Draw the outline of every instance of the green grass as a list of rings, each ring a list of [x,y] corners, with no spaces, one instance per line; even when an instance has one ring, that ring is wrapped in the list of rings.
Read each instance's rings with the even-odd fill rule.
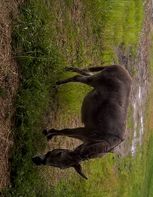
[[[144,180],[142,188],[142,196],[146,196],[151,197],[153,193],[153,189],[152,185],[153,179],[152,173],[153,173],[152,167],[153,161],[152,153],[153,149],[153,129],[152,118],[153,112],[152,103],[152,99],[153,91],[151,91],[151,92],[148,99],[148,103],[146,116],[147,120],[146,125],[146,129],[147,135],[144,147],[145,151],[145,158],[143,163],[144,167]]]
[[[146,125],[147,139],[145,143],[146,151],[145,168],[145,175],[143,189],[143,196],[146,196],[151,197],[153,194],[153,185],[152,187],[153,179],[153,175],[152,177],[153,172],[152,168],[153,162],[152,151],[153,153],[153,124],[152,120],[153,112],[152,102],[153,96],[153,91],[151,88],[149,95],[147,105],[147,109],[145,115],[147,122],[146,120]],[[150,84],[152,88],[153,80],[153,59],[152,55],[153,49],[153,32],[151,35],[151,45],[149,63],[150,67],[149,68],[150,80]]]
[[[14,131],[14,138],[15,142],[12,163],[12,170],[11,175],[13,188],[11,191],[11,196],[19,196],[23,193],[25,197],[29,195],[29,193],[33,196],[43,195],[45,188],[40,180],[37,170],[33,166],[31,160],[32,156],[39,150],[41,150],[44,146],[41,133],[40,131],[42,127],[42,118],[50,102],[50,96],[54,94],[54,91],[52,87],[57,79],[57,73],[62,72],[58,70],[58,66],[61,65],[61,59],[58,51],[52,42],[52,35],[50,35],[50,26],[51,16],[49,15],[49,11],[44,2],[39,1],[35,1],[35,3],[29,2],[23,7],[21,9],[21,14],[14,28],[13,35],[13,45],[16,52],[16,56],[20,66],[21,78],[22,76],[21,83],[17,97],[16,112],[16,127]]]
[[[28,0],[20,9],[20,14],[15,24],[13,32],[13,45],[20,68],[21,76],[21,83],[17,97],[16,108],[16,127],[14,131],[14,138],[15,142],[12,161],[12,186],[6,195],[15,197],[22,196],[29,197],[48,196],[110,196],[139,196],[142,179],[141,176],[143,170],[141,164],[142,158],[139,154],[134,161],[131,157],[121,160],[112,154],[107,155],[106,157],[88,162],[85,162],[84,167],[89,176],[89,180],[85,181],[81,179],[75,174],[70,172],[66,179],[62,178],[54,184],[55,177],[51,174],[51,179],[47,178],[49,173],[44,170],[35,168],[32,164],[31,157],[45,148],[45,142],[41,133],[43,126],[43,118],[50,105],[50,110],[54,109],[54,105],[58,102],[58,113],[64,124],[68,119],[77,117],[80,112],[80,106],[84,95],[89,88],[84,85],[79,85],[69,84],[60,88],[57,94],[53,87],[55,84],[56,80],[70,76],[71,74],[65,73],[63,68],[68,65],[76,65],[82,67],[86,67],[89,65],[105,65],[119,62],[116,50],[122,47],[122,51],[125,55],[130,54],[134,59],[136,51],[143,18],[143,11],[142,0],[133,0],[125,1],[121,0],[115,1],[96,0],[80,1],[77,11],[72,0],[59,1],[47,0]],[[43,177],[40,172],[44,172]]]

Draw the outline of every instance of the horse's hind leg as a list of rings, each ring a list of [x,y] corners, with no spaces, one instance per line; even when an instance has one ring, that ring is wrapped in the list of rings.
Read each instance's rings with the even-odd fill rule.
[[[76,72],[82,75],[86,76],[90,76],[93,74],[90,72],[98,72],[103,70],[104,69],[110,67],[108,66],[103,66],[105,67],[99,66],[93,67],[83,68],[75,67],[69,66],[71,67],[66,67],[65,70],[68,71]]]
[[[66,79],[57,81],[56,84],[56,85],[60,85],[71,82],[78,82],[86,84],[92,86],[91,81],[92,83],[92,78],[95,76],[91,75],[93,76],[86,76],[76,75],[76,76]]]
[[[88,70],[83,68],[75,67],[69,66],[71,67],[66,67],[65,70],[68,71],[75,72],[80,74],[84,76],[91,76],[92,75]]]
[[[43,133],[47,138],[48,140],[53,138],[55,136],[66,136],[79,139],[85,142],[88,141],[89,141],[93,140],[94,136],[94,132],[92,130],[84,128],[85,127],[79,127],[77,128],[68,128],[60,130],[54,129],[46,130],[46,128],[43,132]]]

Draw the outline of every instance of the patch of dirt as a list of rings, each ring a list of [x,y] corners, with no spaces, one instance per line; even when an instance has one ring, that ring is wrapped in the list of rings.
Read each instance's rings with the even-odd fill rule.
[[[10,180],[9,179],[10,172],[9,163],[9,156],[10,148],[11,148],[13,144],[12,135],[12,120],[15,109],[14,105],[15,97],[17,90],[19,82],[18,73],[18,69],[17,64],[15,61],[12,53],[11,42],[12,23],[13,19],[17,16],[18,10],[18,5],[24,1],[22,0],[0,0],[0,126],[0,181],[0,189],[5,187],[9,185]]]

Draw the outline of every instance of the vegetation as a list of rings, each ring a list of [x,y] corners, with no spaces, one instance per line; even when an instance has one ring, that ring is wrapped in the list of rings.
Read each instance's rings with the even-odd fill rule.
[[[151,89],[149,94],[146,111],[145,117],[146,115],[146,136],[145,138],[146,140],[144,144],[145,144],[145,148],[143,148],[147,151],[145,153],[146,157],[144,161],[145,161],[145,176],[143,186],[143,196],[146,196],[151,197],[153,194],[153,188],[152,184],[153,180],[152,172],[153,156],[152,158],[153,144],[153,124],[152,120],[153,112],[152,102],[153,96],[153,90]],[[153,50],[153,44],[151,44],[150,55],[150,59],[149,57],[150,63],[149,61],[150,69],[149,71],[150,75],[150,87],[152,86],[153,82],[153,58],[151,54],[152,54]],[[153,43],[153,34],[151,34],[151,43]]]
[[[15,24],[13,34],[13,45],[16,56],[20,66],[21,78],[21,83],[17,98],[16,108],[16,127],[14,131],[14,136],[15,142],[12,161],[12,187],[8,190],[6,195],[14,197],[23,196],[28,197],[49,196],[90,196],[94,197],[109,196],[141,196],[142,190],[142,184],[145,176],[143,167],[144,155],[141,151],[134,160],[131,156],[123,158],[122,160],[113,154],[109,154],[101,159],[97,159],[89,162],[85,162],[84,167],[89,177],[89,181],[84,181],[75,174],[70,171],[66,172],[66,177],[53,177],[59,174],[45,167],[37,169],[33,165],[31,159],[33,155],[45,149],[45,143],[41,134],[41,130],[43,126],[44,115],[50,106],[50,110],[54,109],[54,105],[58,103],[58,113],[60,116],[60,126],[65,125],[68,120],[78,117],[80,110],[80,106],[84,93],[88,91],[88,87],[81,85],[66,85],[57,90],[53,88],[57,80],[71,75],[64,72],[64,67],[68,65],[76,65],[82,67],[86,67],[90,65],[106,65],[112,63],[121,63],[120,50],[125,58],[135,58],[139,36],[141,30],[143,18],[143,0],[131,0],[127,1],[121,0],[115,1],[111,0],[107,1],[103,0],[74,1],[70,0],[61,1],[45,0],[28,0],[20,9],[20,14]],[[133,124],[129,121],[129,128]]]

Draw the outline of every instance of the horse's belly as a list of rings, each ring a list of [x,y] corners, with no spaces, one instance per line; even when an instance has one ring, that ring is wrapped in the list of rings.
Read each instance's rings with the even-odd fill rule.
[[[90,92],[85,98],[82,105],[82,121],[85,125],[86,127],[93,128],[96,126],[97,122],[97,118],[98,112],[100,105],[101,101],[99,101],[98,95],[93,91],[94,92]]]
[[[95,129],[97,132],[114,133],[117,135],[124,131],[125,129],[126,109],[116,103],[109,102],[109,99],[107,100],[101,96],[97,95],[96,92],[90,92],[85,98],[83,102],[82,109],[82,121],[85,125],[86,128]]]

